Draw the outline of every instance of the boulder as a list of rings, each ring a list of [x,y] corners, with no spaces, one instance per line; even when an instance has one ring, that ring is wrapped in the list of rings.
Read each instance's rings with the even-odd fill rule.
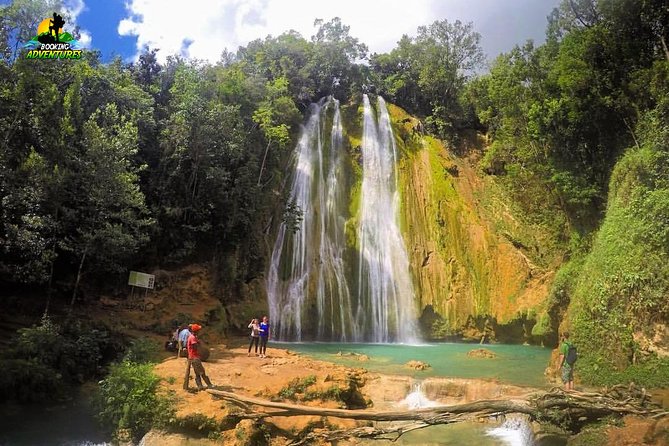
[[[475,358],[496,358],[497,356],[495,353],[487,349],[481,348],[477,349],[475,349],[468,352],[467,356]]]
[[[427,363],[420,361],[415,360],[411,360],[405,364],[405,367],[407,367],[412,369],[421,371],[427,369],[432,367]]]

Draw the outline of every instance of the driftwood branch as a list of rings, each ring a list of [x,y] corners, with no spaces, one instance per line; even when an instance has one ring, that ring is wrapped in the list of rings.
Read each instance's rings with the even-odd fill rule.
[[[568,392],[555,388],[550,391],[533,393],[521,398],[501,400],[482,400],[454,405],[432,407],[414,410],[379,411],[324,408],[270,401],[218,390],[208,389],[209,393],[241,407],[245,411],[235,417],[256,419],[270,417],[302,416],[307,415],[380,422],[404,422],[398,425],[367,427],[358,427],[351,429],[332,431],[312,432],[296,440],[293,445],[302,445],[318,438],[330,441],[352,437],[365,438],[383,438],[396,439],[406,432],[438,424],[450,424],[480,418],[502,416],[513,413],[528,415],[530,418],[557,425],[575,428],[608,416],[619,416],[631,415],[655,418],[668,417],[669,413],[650,401],[650,396],[642,388],[617,386],[600,392]],[[263,412],[251,411],[252,405],[264,408]]]

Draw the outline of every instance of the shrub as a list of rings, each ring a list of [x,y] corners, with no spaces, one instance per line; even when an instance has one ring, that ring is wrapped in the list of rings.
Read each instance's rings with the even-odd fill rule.
[[[29,328],[20,329],[12,340],[10,348],[4,352],[0,365],[6,373],[0,378],[0,393],[18,401],[42,401],[48,399],[55,399],[66,395],[70,385],[81,383],[98,375],[104,360],[114,356],[121,348],[120,339],[117,343],[107,330],[94,327],[83,321],[76,321],[61,327],[48,317],[43,317],[39,325]]]
[[[161,379],[154,374],[151,363],[140,364],[126,361],[111,366],[109,375],[101,381],[97,404],[99,411],[99,418],[104,425],[114,432],[121,430],[129,431],[134,439],[138,439],[153,426],[159,426],[174,418],[175,411],[172,402],[165,396],[159,395],[157,391]]]
[[[128,349],[124,357],[124,361],[140,364],[152,362],[155,362],[158,358],[159,345],[152,339],[144,337],[132,340]]]
[[[64,396],[67,387],[63,382],[62,377],[52,368],[38,362],[24,359],[5,359],[0,361],[0,367],[4,371],[0,376],[0,392],[6,399],[24,402],[32,402],[43,401],[52,398]]]
[[[301,379],[300,378],[296,378],[290,381],[288,385],[279,390],[277,396],[282,399],[289,399],[294,401],[297,400],[297,394],[304,394],[305,390],[309,387],[316,383],[316,378],[313,374]]]

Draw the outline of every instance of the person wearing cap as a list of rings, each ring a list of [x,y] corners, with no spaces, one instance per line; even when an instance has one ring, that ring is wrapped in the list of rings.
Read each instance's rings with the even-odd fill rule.
[[[192,366],[195,373],[195,380],[198,390],[204,390],[204,386],[202,384],[202,379],[206,383],[208,388],[214,387],[211,382],[206,373],[202,363],[199,350],[200,344],[198,337],[198,334],[202,327],[198,324],[190,324],[190,330],[191,334],[188,338],[186,346],[188,357],[185,378],[183,386],[184,390],[189,390],[190,368]]]

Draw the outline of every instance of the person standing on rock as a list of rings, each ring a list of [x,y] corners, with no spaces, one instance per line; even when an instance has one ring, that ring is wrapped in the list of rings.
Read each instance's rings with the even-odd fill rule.
[[[190,336],[188,338],[186,346],[188,354],[188,358],[185,378],[183,386],[184,390],[189,390],[190,368],[192,366],[195,373],[195,380],[198,390],[204,390],[204,386],[202,384],[202,379],[207,384],[207,388],[212,388],[213,386],[204,369],[199,352],[200,342],[198,338],[198,334],[202,327],[198,324],[191,324],[190,328],[191,332]]]
[[[255,343],[255,353],[258,357],[258,350],[259,338],[260,328],[258,323],[258,319],[254,318],[247,327],[251,329],[250,338],[250,344],[249,344],[247,356],[250,356],[251,352],[251,348]]]
[[[570,336],[569,332],[565,331],[562,336],[562,342],[559,348],[560,355],[559,360],[562,381],[565,386],[565,390],[569,391],[574,390],[574,366],[577,356],[576,349],[569,340]]]
[[[269,337],[270,327],[267,316],[263,316],[262,321],[259,326],[260,342],[260,357],[265,359],[266,355],[266,348]]]

